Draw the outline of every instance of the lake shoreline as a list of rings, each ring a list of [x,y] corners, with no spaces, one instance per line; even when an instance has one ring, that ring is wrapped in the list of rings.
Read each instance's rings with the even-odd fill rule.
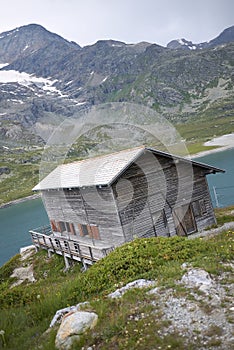
[[[35,194],[25,197],[14,200],[11,201],[0,205],[0,209],[6,208],[16,204],[22,203],[29,200],[32,200],[40,198],[42,196],[39,194]]]
[[[209,155],[213,153],[221,152],[226,150],[234,148],[234,133],[230,133],[232,134],[227,134],[211,139],[211,140],[204,143],[204,146],[217,146],[217,148],[202,151],[195,154],[190,155],[189,158],[191,158],[191,159],[205,156]]]
[[[234,148],[234,145],[230,146],[217,146],[217,148],[202,151],[195,154],[194,154],[187,156],[191,159],[197,158],[209,155],[211,154],[220,152],[228,150]]]

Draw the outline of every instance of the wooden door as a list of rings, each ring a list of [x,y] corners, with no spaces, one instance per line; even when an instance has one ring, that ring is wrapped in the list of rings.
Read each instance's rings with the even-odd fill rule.
[[[192,233],[197,231],[196,225],[192,209],[190,204],[189,206],[186,205],[181,207],[174,209],[173,213],[174,221],[176,226],[177,234],[180,236],[185,236]]]

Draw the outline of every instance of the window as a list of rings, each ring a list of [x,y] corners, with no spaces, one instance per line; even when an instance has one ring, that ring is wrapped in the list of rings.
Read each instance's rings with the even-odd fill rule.
[[[202,215],[206,214],[207,212],[206,205],[205,204],[205,200],[203,199],[198,201],[200,202],[199,203],[201,210]]]
[[[81,226],[83,235],[84,236],[90,235],[89,234],[87,225],[82,224]]]
[[[60,232],[66,231],[65,223],[61,221],[58,223],[60,228]]]
[[[192,207],[193,211],[195,217],[200,217],[205,214],[207,213],[207,212],[204,199],[202,199],[200,200],[195,201],[192,203]]]
[[[79,224],[78,225],[79,231],[81,236],[89,236],[90,238],[99,239],[100,239],[99,231],[97,226],[95,225]]]
[[[89,234],[88,230],[87,225],[83,224],[78,224],[79,232],[81,236],[85,236],[89,235]]]

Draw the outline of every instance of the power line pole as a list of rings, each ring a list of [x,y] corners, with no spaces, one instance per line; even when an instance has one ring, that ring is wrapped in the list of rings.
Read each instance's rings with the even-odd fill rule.
[[[216,204],[216,205],[219,209],[219,203],[217,194],[215,186],[213,186],[213,190]]]

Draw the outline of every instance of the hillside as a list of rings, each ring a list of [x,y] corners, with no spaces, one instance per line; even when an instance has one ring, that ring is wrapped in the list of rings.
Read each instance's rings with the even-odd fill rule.
[[[136,240],[117,249],[85,272],[81,272],[81,267],[78,263],[65,273],[63,258],[59,256],[46,257],[45,250],[30,256],[16,256],[0,269],[1,286],[0,291],[0,348],[11,350],[32,349],[55,349],[55,338],[59,324],[48,329],[56,310],[86,301],[90,303],[83,307],[86,311],[98,314],[98,322],[94,329],[87,332],[72,348],[86,350],[103,349],[139,349],[150,350],[157,349],[200,350],[205,349],[232,350],[231,332],[233,323],[232,295],[233,291],[233,232],[230,230],[214,236],[190,239],[178,237],[170,238],[156,238]],[[154,287],[130,290],[120,298],[109,298],[108,294],[132,281],[143,278],[154,282]],[[30,281],[25,280],[21,285],[11,286],[19,280],[10,276],[15,268],[24,268]],[[199,283],[186,281],[188,276],[196,273],[201,279]]]

